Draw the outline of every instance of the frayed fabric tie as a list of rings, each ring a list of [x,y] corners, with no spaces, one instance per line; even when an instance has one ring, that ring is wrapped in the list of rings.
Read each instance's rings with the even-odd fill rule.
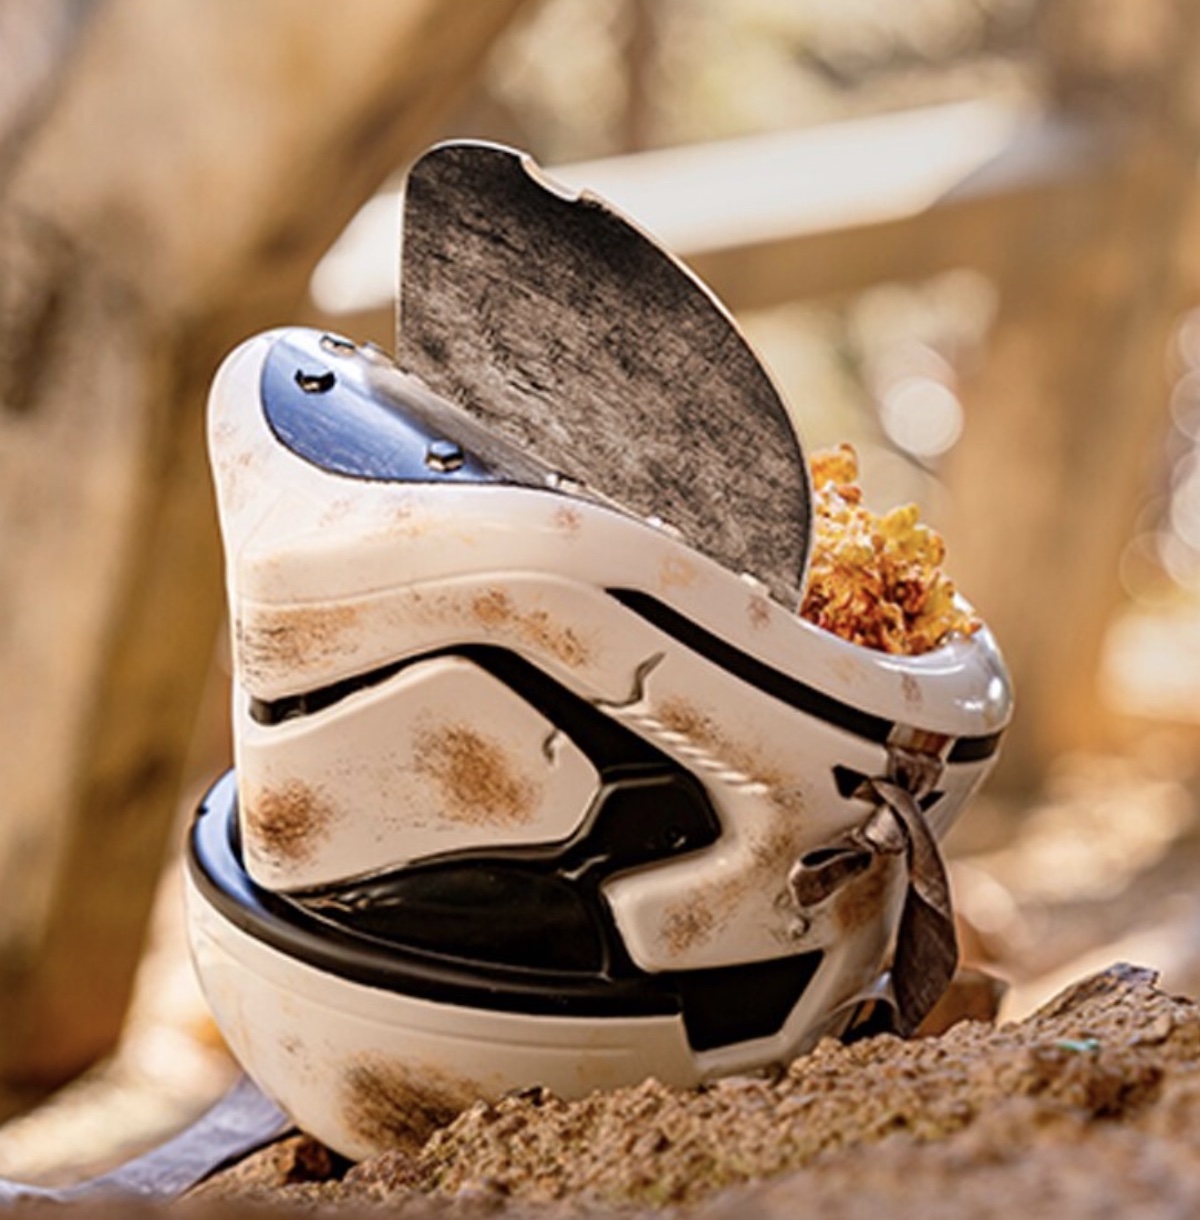
[[[958,963],[958,950],[948,880],[938,844],[913,791],[900,780],[902,768],[896,779],[865,779],[853,796],[874,802],[874,811],[857,827],[828,847],[809,853],[794,865],[787,880],[794,901],[803,909],[818,905],[858,874],[865,872],[879,856],[903,856],[908,876],[891,969],[891,997],[896,1032],[909,1037],[948,988]]]

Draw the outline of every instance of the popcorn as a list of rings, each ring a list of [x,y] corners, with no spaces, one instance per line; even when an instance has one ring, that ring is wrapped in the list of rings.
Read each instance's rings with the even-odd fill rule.
[[[951,633],[972,634],[983,624],[956,600],[954,586],[940,569],[946,550],[941,536],[919,521],[915,504],[894,508],[880,517],[863,506],[856,451],[847,443],[835,449],[816,452],[810,461],[814,491],[814,544],[808,584],[799,612],[816,625],[854,643],[892,653],[920,654],[938,647]]]

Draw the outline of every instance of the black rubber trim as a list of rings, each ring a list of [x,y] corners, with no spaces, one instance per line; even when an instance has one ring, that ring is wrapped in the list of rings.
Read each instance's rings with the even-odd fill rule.
[[[563,842],[496,847],[475,847],[439,855],[378,875],[293,894],[294,902],[356,934],[362,933],[382,941],[477,963],[485,970],[494,964],[615,979],[641,974],[630,958],[601,887],[610,877],[651,863],[662,864],[709,847],[719,839],[721,824],[700,781],[664,757],[659,767],[631,769],[600,786],[579,830]]]
[[[947,763],[967,763],[983,761],[997,753],[1003,734],[1002,730],[988,735],[958,738],[951,748],[947,757]]]
[[[857,736],[884,746],[897,726],[896,722],[847,704],[772,667],[704,628],[651,595],[634,589],[610,588],[606,591],[628,609],[720,668],[782,702]],[[947,762],[978,762],[996,753],[1001,733],[958,738],[948,757]]]
[[[861,772],[836,764],[832,769],[836,790],[843,799],[855,799],[862,785],[869,782],[871,777]],[[928,813],[937,802],[945,795],[944,791],[934,789],[918,799],[918,803],[923,812]]]
[[[356,693],[382,684],[411,666],[445,657],[456,657],[468,660],[509,687],[581,746],[604,778],[614,771],[660,764],[665,757],[660,750],[547,675],[517,653],[500,646],[484,644],[465,644],[422,652],[307,692],[268,701],[250,697],[250,716],[257,722],[269,726],[324,710]]]
[[[383,665],[365,673],[353,676],[304,693],[268,701],[251,696],[249,700],[249,713],[254,722],[269,726],[322,711],[355,693],[384,683],[415,661],[426,659],[431,655],[448,655],[442,652]]]
[[[825,956],[820,950],[784,959],[772,959],[712,970],[699,970],[675,975],[682,999],[685,1028],[690,1046],[698,1052],[747,1040],[752,1037],[776,1032],[781,1028],[817,972]],[[781,960],[787,963],[788,969],[780,969]]]

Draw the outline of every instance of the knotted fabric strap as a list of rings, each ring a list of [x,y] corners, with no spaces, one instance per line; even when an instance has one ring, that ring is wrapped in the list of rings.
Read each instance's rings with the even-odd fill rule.
[[[875,808],[865,821],[828,847],[808,854],[794,865],[788,885],[797,904],[806,909],[822,901],[856,875],[868,869],[878,855],[904,855],[907,872],[907,886],[894,950],[891,979],[897,1033],[910,1036],[948,987],[957,965],[958,952],[948,880],[938,845],[913,790],[926,786],[910,766],[893,766],[890,778],[865,779],[854,796],[875,802]]]

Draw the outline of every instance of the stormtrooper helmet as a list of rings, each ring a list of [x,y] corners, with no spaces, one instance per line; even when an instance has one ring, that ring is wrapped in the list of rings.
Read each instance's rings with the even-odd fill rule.
[[[667,252],[599,201],[560,190],[520,154],[483,144],[435,148],[411,171],[405,199],[398,356],[321,331],[289,327],[253,337],[226,359],[211,389],[209,433],[224,544],[233,648],[235,768],[212,787],[192,825],[188,847],[189,928],[197,970],[223,1035],[249,1075],[305,1129],[350,1158],[378,1152],[481,1099],[540,1084],[567,1098],[653,1076],[681,1087],[786,1060],[845,1028],[872,1001],[908,1033],[944,988],[954,964],[953,931],[937,843],[989,769],[1011,710],[1008,677],[986,627],[918,656],[889,655],[839,639],[796,614],[811,541],[811,489],[802,451],[769,379],[723,309]]]

